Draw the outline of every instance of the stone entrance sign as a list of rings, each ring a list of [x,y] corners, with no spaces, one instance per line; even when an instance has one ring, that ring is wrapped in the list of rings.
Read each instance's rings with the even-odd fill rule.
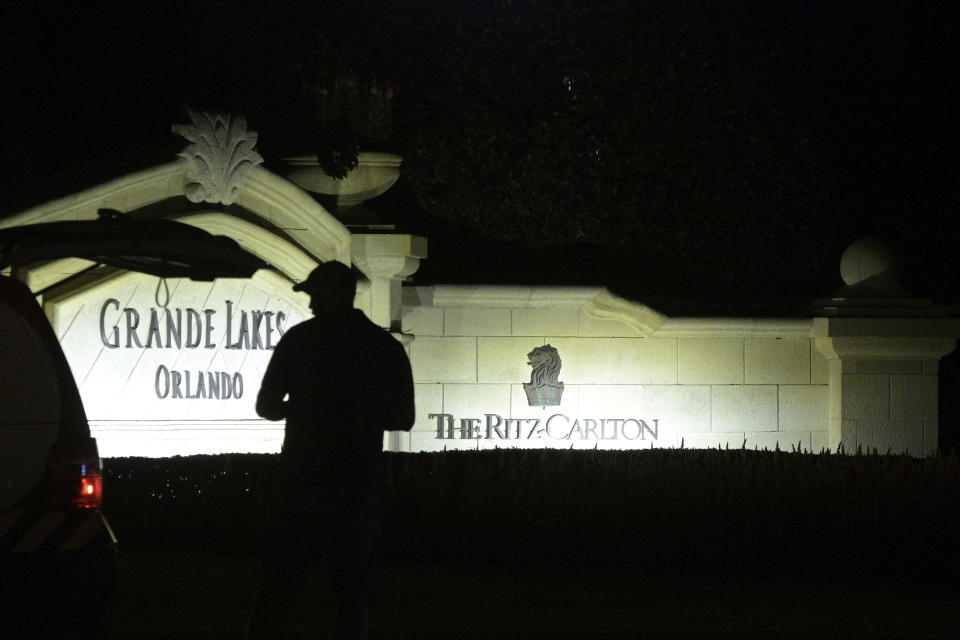
[[[840,261],[844,288],[817,302],[809,318],[669,318],[639,302],[621,299],[602,288],[437,285],[403,286],[427,255],[427,239],[397,232],[359,204],[389,188],[400,174],[400,156],[365,153],[357,173],[340,181],[317,179],[314,159],[292,159],[289,180],[265,169],[243,118],[191,113],[192,124],[176,128],[191,143],[176,162],[141,171],[0,220],[0,226],[95,218],[97,210],[109,207],[126,215],[170,217],[230,237],[272,266],[246,281],[169,282],[169,299],[158,298],[156,278],[94,269],[82,259],[32,265],[15,274],[35,290],[68,354],[103,455],[157,455],[278,450],[284,425],[259,419],[252,408],[271,349],[286,328],[309,316],[306,296],[290,291],[319,261],[338,260],[361,272],[356,305],[405,344],[411,359],[416,387],[417,421],[412,433],[389,434],[384,445],[395,452],[520,447],[596,448],[719,447],[814,451],[867,449],[926,455],[936,452],[938,440],[937,361],[955,348],[960,322],[926,300],[914,298],[898,285],[903,263],[889,246],[871,238],[853,244]],[[336,214],[352,221],[350,229],[320,203],[332,195]]]

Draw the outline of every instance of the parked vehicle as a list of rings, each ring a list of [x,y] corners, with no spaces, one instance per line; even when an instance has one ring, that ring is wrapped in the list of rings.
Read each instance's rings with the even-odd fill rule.
[[[91,436],[78,388],[58,340],[34,293],[15,277],[0,274],[0,638],[35,632],[56,633],[69,629],[72,635],[92,634],[107,607],[113,590],[118,539],[101,510],[104,493],[97,443]],[[169,220],[136,220],[103,211],[100,220],[31,225],[0,230],[0,270],[70,256],[93,260],[91,270],[105,265],[161,276],[211,280],[218,277],[249,277],[265,263],[243,251],[235,241]]]

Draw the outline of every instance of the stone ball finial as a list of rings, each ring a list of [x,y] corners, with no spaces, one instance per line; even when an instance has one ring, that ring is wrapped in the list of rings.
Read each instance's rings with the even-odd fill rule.
[[[853,242],[843,253],[840,266],[841,276],[845,284],[849,286],[865,283],[874,287],[897,286],[903,274],[903,259],[901,254],[895,247],[883,240],[875,237],[866,237]]]

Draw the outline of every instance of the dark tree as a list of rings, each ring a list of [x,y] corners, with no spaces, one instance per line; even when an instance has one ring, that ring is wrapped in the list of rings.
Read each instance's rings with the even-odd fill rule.
[[[15,114],[6,120],[12,160],[4,176],[5,211],[12,211],[172,157],[178,143],[168,126],[184,117],[182,106],[242,111],[261,136],[259,148],[278,172],[283,155],[324,151],[344,162],[357,147],[385,146],[404,155],[403,179],[391,194],[391,214],[417,210],[408,228],[433,237],[431,255],[416,276],[422,281],[464,279],[605,284],[650,303],[687,297],[699,302],[804,299],[839,288],[837,265],[842,249],[859,235],[878,234],[900,242],[917,277],[908,289],[947,298],[956,295],[958,222],[956,100],[950,93],[956,19],[944,9],[885,0],[862,6],[818,0],[771,2],[759,0],[623,1],[523,0],[367,0],[347,3],[299,2],[232,12],[217,3],[182,3],[149,10],[87,7],[73,15],[23,6],[3,26],[5,59],[22,61],[4,68]],[[338,126],[344,105],[369,103],[365,93],[325,104],[315,89],[335,89],[392,87],[389,145],[364,130]]]
[[[520,252],[538,247],[594,246],[586,255],[616,269],[602,269],[600,276],[628,289],[701,284],[700,298],[713,298],[737,292],[760,298],[790,287],[804,295],[813,279],[836,267],[837,252],[854,232],[836,218],[836,170],[798,104],[805,103],[778,30],[738,3],[495,1],[460,2],[455,10],[430,7],[413,0],[392,14],[370,8],[359,21],[373,38],[360,42],[353,27],[336,30],[333,25],[354,24],[357,14],[329,16],[315,41],[313,61],[334,57],[342,70],[360,70],[372,77],[389,77],[397,88],[395,145],[404,155],[404,177],[429,215],[463,235],[514,243]],[[331,76],[330,70],[300,65],[300,76]]]

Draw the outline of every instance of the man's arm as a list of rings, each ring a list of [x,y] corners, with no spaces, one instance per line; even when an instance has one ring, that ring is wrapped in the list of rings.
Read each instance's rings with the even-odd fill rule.
[[[396,346],[393,350],[392,366],[388,378],[392,383],[389,394],[392,401],[388,403],[388,411],[387,420],[384,425],[384,430],[399,430],[408,431],[412,429],[415,419],[414,389],[411,366],[405,350],[400,343],[396,342]]]
[[[256,405],[256,411],[258,415],[269,420],[284,420],[287,416],[288,403],[285,399],[289,391],[285,373],[287,368],[286,361],[286,351],[282,341],[277,346],[269,362],[258,393]]]

